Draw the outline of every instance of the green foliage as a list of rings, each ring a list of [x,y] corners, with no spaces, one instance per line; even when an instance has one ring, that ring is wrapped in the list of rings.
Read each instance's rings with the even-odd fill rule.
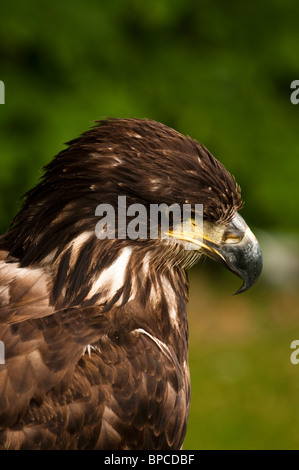
[[[53,2],[19,0],[17,5],[7,1],[1,7],[0,56],[1,61],[0,78],[6,84],[6,104],[0,106],[0,227],[3,231],[17,210],[19,197],[37,181],[41,168],[67,141],[88,128],[94,120],[108,116],[127,117],[148,117],[159,120],[203,142],[230,170],[241,184],[246,205],[244,213],[249,222],[268,228],[298,229],[298,218],[294,216],[297,206],[298,141],[297,132],[299,109],[290,103],[290,82],[298,78],[297,53],[299,3],[290,0],[259,3],[254,2],[214,1],[151,0],[144,2],[137,0],[98,0]]]
[[[292,364],[290,357],[293,350],[289,347],[293,340],[298,338],[299,321],[298,312],[299,292],[267,290],[259,284],[246,294],[234,297],[228,295],[237,286],[234,278],[232,286],[220,284],[217,291],[211,288],[213,280],[204,273],[199,278],[199,272],[192,272],[190,285],[191,295],[189,308],[190,338],[190,364],[192,388],[189,424],[183,449],[299,449],[298,426],[299,415],[298,400],[298,377],[299,365]]]

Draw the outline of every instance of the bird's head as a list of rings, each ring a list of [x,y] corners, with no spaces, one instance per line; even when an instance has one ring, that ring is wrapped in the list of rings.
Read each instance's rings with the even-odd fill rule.
[[[194,140],[179,133],[161,124],[148,120],[114,120],[101,123],[106,142],[104,141],[105,151],[110,157],[110,163],[113,169],[109,177],[110,184],[114,185],[112,193],[126,197],[126,204],[132,208],[131,216],[140,215],[135,220],[129,219],[135,228],[137,221],[139,237],[133,242],[142,245],[151,238],[150,228],[158,221],[154,208],[160,210],[158,233],[160,239],[151,241],[147,248],[157,248],[157,259],[161,266],[164,261],[174,264],[180,263],[189,268],[203,254],[222,264],[243,280],[243,285],[236,293],[244,292],[256,282],[262,270],[262,253],[256,238],[238,211],[242,208],[241,192],[233,177],[225,168],[206,148]],[[147,229],[145,238],[143,229],[142,206],[147,208],[145,223]],[[167,220],[169,229],[165,231],[162,223],[163,215],[169,216]],[[180,221],[175,220],[176,208],[181,217]]]
[[[94,243],[100,243],[107,226],[102,225],[102,235],[96,234],[95,227],[99,225],[99,215],[107,216],[107,211],[97,212],[97,207],[110,206],[116,218],[113,225],[115,246],[123,247],[128,245],[144,253],[151,253],[156,266],[167,264],[181,264],[186,267],[195,262],[203,254],[221,263],[244,281],[238,292],[242,292],[251,287],[260,275],[262,267],[262,255],[257,240],[238,212],[242,206],[240,190],[234,179],[221,163],[216,160],[207,149],[196,141],[154,121],[138,119],[111,119],[100,122],[93,128],[68,144],[68,148],[59,153],[46,168],[42,181],[27,195],[23,208],[15,220],[13,228],[14,240],[11,250],[12,255],[21,258],[25,265],[45,259],[50,253],[71,243],[74,238],[86,233],[92,234]],[[187,219],[178,223],[172,217],[166,230],[162,227],[160,218],[158,224],[158,237],[151,238],[153,209],[162,204],[167,209],[175,206],[181,208],[188,206],[191,211]],[[126,204],[125,235],[120,233],[120,200]],[[145,209],[145,217],[140,212],[141,207]],[[197,207],[201,207],[201,213],[199,218]],[[128,236],[129,227],[133,236]]]

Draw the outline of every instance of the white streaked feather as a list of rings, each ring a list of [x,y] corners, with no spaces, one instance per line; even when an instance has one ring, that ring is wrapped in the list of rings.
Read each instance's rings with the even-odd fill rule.
[[[150,338],[151,340],[155,342],[155,343],[159,348],[162,352],[164,354],[171,360],[173,360],[173,356],[170,351],[167,345],[156,337],[152,335],[148,332],[142,328],[139,328],[132,331],[133,334],[139,333],[144,334]]]
[[[172,324],[172,326],[178,329],[179,329],[179,326],[177,312],[177,298],[173,289],[170,283],[166,277],[162,275],[162,283],[169,309],[170,320]]]
[[[90,298],[94,295],[97,294],[100,289],[103,290],[103,288],[109,290],[109,296],[111,297],[123,286],[124,282],[126,269],[130,258],[131,257],[132,249],[126,246],[120,253],[118,257],[110,266],[103,270],[99,276],[95,281],[87,297]]]
[[[74,250],[78,251],[87,240],[92,236],[94,236],[94,232],[90,231],[85,231],[72,240],[71,244],[73,249]]]
[[[100,348],[98,346],[94,346],[90,344],[86,345],[83,349],[83,353],[82,355],[88,354],[89,357],[91,357],[91,353],[92,351],[96,351],[101,352]]]

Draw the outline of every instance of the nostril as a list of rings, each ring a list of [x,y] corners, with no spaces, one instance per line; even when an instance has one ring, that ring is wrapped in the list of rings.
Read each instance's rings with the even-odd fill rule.
[[[223,234],[222,243],[226,245],[233,244],[237,244],[241,242],[244,238],[247,230],[248,228],[246,223],[242,217],[238,214],[235,214],[235,215],[225,229]]]
[[[225,234],[223,240],[224,243],[227,244],[236,244],[242,241],[243,236],[238,235],[234,234]]]

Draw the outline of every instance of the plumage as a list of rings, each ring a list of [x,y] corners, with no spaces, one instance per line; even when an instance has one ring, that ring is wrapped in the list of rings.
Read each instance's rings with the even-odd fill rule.
[[[251,267],[248,285],[254,283],[261,269],[261,257],[252,235],[235,215],[242,206],[240,188],[228,171],[198,142],[154,121],[133,119],[111,119],[102,121],[73,141],[48,164],[38,185],[26,194],[22,208],[15,218],[8,232],[0,238],[0,340],[5,344],[5,364],[0,365],[0,449],[181,449],[186,430],[190,403],[190,384],[188,362],[188,324],[187,320],[188,280],[186,268],[195,263],[202,254],[217,255],[228,268],[244,279],[247,275],[244,265]],[[117,210],[118,196],[126,196],[128,204],[139,203],[149,208],[151,204],[203,204],[203,214],[209,236],[204,246],[187,251],[185,239],[98,239],[94,233],[98,219],[94,211],[99,203],[110,203]],[[216,227],[218,245],[210,238],[214,232],[210,227]],[[238,249],[238,257],[231,260],[232,250]],[[244,239],[251,250],[243,250]]]

